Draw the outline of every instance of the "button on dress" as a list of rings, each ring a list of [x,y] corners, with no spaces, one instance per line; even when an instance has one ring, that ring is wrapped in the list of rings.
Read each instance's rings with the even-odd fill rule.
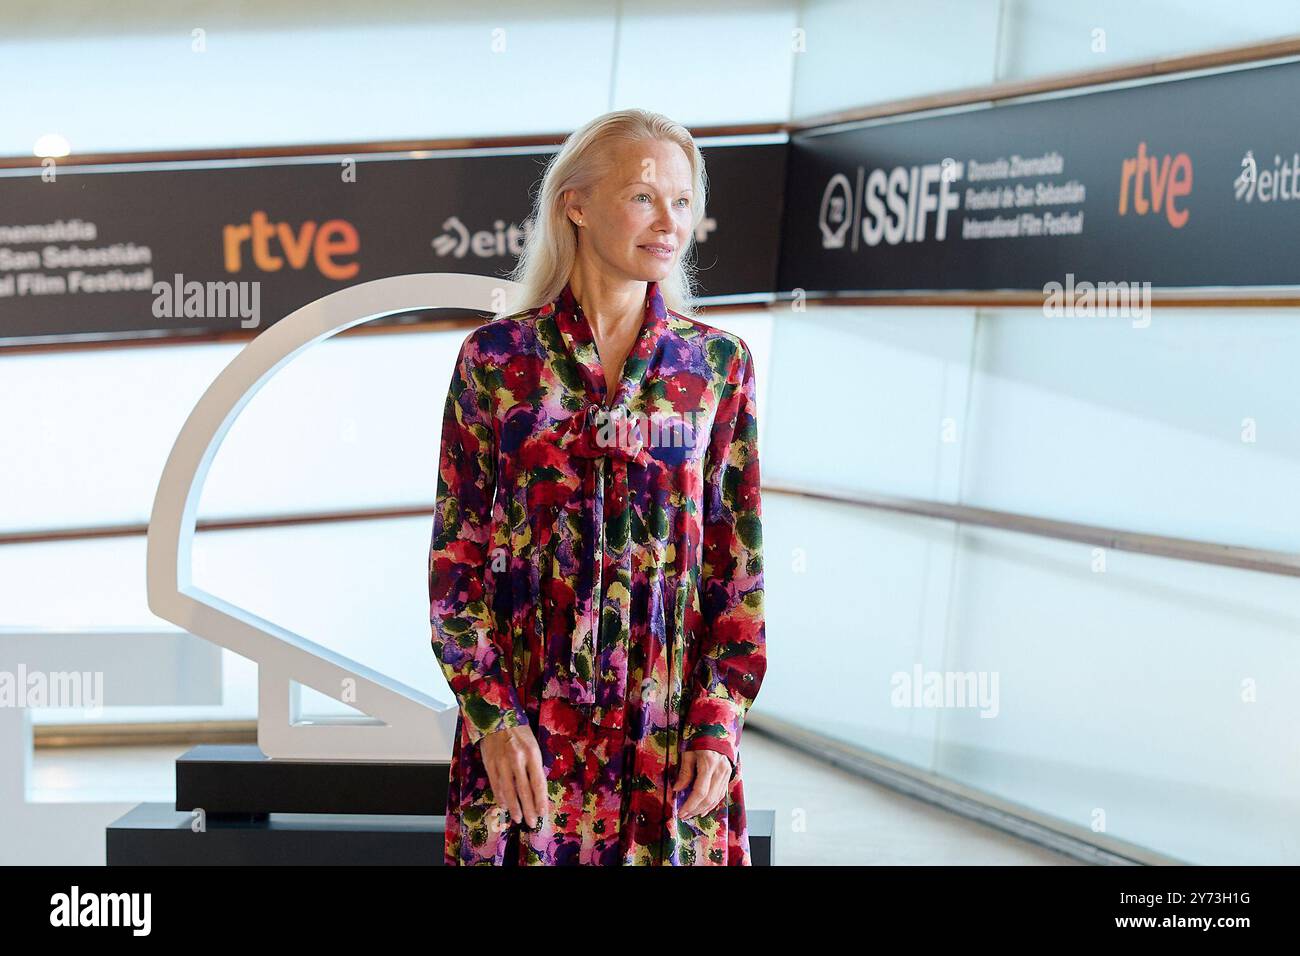
[[[445,402],[429,569],[431,644],[459,707],[448,789],[444,862],[449,865],[750,865],[739,746],[744,718],[762,683],[766,664],[754,360],[741,337],[667,310],[656,282],[648,282],[643,322],[611,396],[590,325],[569,285],[548,305],[488,321],[461,344]],[[547,780],[547,808],[542,820],[515,824],[494,799],[480,749],[486,733],[527,723],[539,744]],[[683,751],[704,749],[723,754],[731,766],[726,795],[713,811],[688,818],[679,813],[691,790],[673,791]]]

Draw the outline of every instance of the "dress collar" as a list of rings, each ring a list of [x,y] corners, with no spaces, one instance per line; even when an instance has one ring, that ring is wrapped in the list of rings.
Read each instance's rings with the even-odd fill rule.
[[[567,281],[557,298],[544,307],[543,315],[553,315],[557,330],[566,347],[576,361],[590,400],[610,406],[626,403],[641,383],[656,353],[660,339],[667,325],[667,310],[657,281],[648,281],[642,326],[624,363],[617,393],[612,396],[607,395],[608,387],[590,323]]]

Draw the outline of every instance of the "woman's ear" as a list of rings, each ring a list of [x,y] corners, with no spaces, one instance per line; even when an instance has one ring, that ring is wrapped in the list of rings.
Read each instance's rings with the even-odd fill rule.
[[[580,226],[583,224],[584,220],[583,210],[580,204],[580,198],[576,190],[570,189],[565,192],[564,196],[566,217],[573,223]]]

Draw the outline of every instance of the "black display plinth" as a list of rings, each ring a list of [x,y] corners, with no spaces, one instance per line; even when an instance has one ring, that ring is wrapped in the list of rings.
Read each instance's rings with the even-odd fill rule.
[[[176,760],[176,804],[142,803],[107,827],[106,863],[112,865],[443,865],[447,763],[291,761],[267,758],[256,745],[199,745]],[[748,811],[753,865],[772,865],[773,810]],[[204,810],[205,832],[194,833],[195,809]]]
[[[256,744],[237,745],[198,745],[176,760],[176,810],[203,808],[208,814],[253,813],[444,815],[450,765],[445,762],[404,762],[288,760],[268,758]]]
[[[444,816],[424,816],[274,813],[266,819],[249,821],[207,817],[205,833],[192,832],[193,814],[164,803],[142,803],[107,827],[107,865],[178,865],[443,865]]]

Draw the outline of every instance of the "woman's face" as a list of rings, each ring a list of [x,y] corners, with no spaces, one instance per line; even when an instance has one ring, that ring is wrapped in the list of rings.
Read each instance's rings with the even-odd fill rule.
[[[671,272],[689,239],[694,198],[690,164],[683,150],[675,142],[655,141],[619,144],[615,149],[615,162],[610,173],[599,183],[584,203],[575,193],[567,211],[572,221],[583,223],[579,231],[579,258],[600,271],[632,281],[663,281]]]

